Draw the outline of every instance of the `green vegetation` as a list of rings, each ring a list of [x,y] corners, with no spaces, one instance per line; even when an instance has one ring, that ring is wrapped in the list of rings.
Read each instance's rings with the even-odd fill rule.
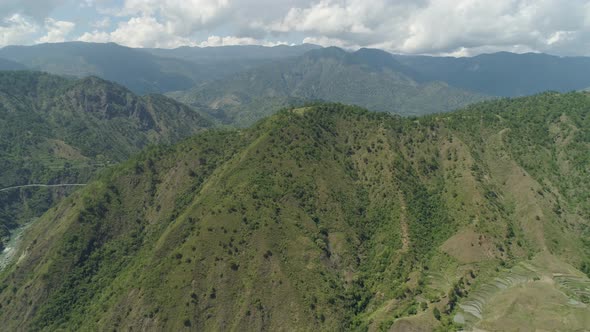
[[[319,104],[283,111],[244,130],[207,131],[173,146],[151,148],[118,166],[107,169],[91,185],[79,190],[43,215],[23,236],[17,260],[0,273],[0,319],[7,329],[56,330],[410,330],[419,328],[444,331],[474,328],[508,330],[557,326],[563,330],[582,330],[588,326],[587,286],[590,281],[580,270],[588,267],[589,174],[588,164],[590,95],[548,93],[527,98],[485,102],[457,112],[408,119],[337,104]]]
[[[396,61],[391,54],[378,50],[362,49],[352,54],[335,47],[311,51],[299,57],[268,63],[247,71],[241,72],[223,79],[207,83],[188,91],[177,92],[170,95],[182,102],[202,108],[206,108],[211,115],[226,122],[240,126],[247,126],[262,118],[274,113],[278,108],[290,105],[300,105],[302,101],[323,100],[358,105],[373,111],[387,112],[403,115],[419,115],[452,110],[490,97],[449,86],[445,83],[432,81],[419,83],[414,79],[412,70]]]
[[[25,66],[13,61],[1,58],[0,59],[0,70],[21,70],[25,69]]]
[[[110,164],[122,161],[151,144],[164,143],[169,144],[196,133],[203,128],[211,126],[211,122],[197,112],[166,97],[154,95],[139,98],[123,87],[93,77],[80,80],[70,80],[47,74],[28,72],[10,72],[0,72],[0,170],[0,189],[29,184],[84,183],[98,170]],[[43,213],[56,201],[72,190],[65,188],[26,188],[0,192],[0,245],[13,228]]]

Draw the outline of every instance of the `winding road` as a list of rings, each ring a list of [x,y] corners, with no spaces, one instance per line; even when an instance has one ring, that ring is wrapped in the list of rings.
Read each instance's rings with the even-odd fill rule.
[[[51,185],[43,184],[27,184],[29,185],[16,186],[0,189],[0,192],[8,191],[10,190],[22,188],[37,187],[59,187],[78,186],[84,186],[87,184],[55,184]]]

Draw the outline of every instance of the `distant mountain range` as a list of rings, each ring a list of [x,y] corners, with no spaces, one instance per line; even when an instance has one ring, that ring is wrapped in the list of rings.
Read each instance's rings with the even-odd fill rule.
[[[257,60],[262,61],[300,56],[309,51],[322,48],[321,46],[310,44],[294,45],[295,46],[280,45],[272,47],[251,45],[208,47],[181,47],[173,49],[143,49],[157,56],[171,58],[175,58],[201,64],[218,63],[229,63],[232,61],[244,62],[242,61],[253,61]]]
[[[25,65],[9,60],[0,58],[0,71],[13,70],[22,70],[26,69]]]
[[[182,47],[174,49],[134,49],[111,43],[96,43],[69,42],[28,46],[8,46],[0,49],[0,69],[22,69],[43,70],[54,74],[76,76],[97,75],[124,85],[138,93],[181,90],[191,84],[197,84],[255,67],[270,61],[303,56],[307,52],[322,49],[318,45],[307,44],[290,46],[283,45],[272,47],[256,46]],[[501,52],[465,58],[392,55],[400,63],[394,67],[418,82],[440,81],[456,87],[494,96],[516,96],[551,90],[563,92],[590,87],[590,81],[585,74],[590,68],[590,57],[561,57],[536,53],[518,54]],[[379,65],[384,58],[383,53],[372,59],[367,54],[363,60]]]
[[[135,49],[111,43],[95,43],[70,42],[66,43],[42,44],[31,46],[10,46],[0,49],[0,57],[20,64],[23,68],[13,66],[6,69],[28,69],[48,72],[53,74],[78,77],[93,75],[121,84],[138,94],[157,93],[188,89],[205,81],[217,79],[255,65],[262,61],[300,55],[316,47],[309,45],[290,47],[262,48],[251,46],[208,48],[180,48],[172,50],[152,49]]]
[[[335,47],[311,50],[302,56],[273,62],[222,79],[207,83],[185,92],[172,93],[171,96],[187,104],[203,106],[213,110],[212,115],[228,123],[247,125],[268,115],[279,107],[311,100],[333,101],[362,106],[375,111],[394,113],[404,115],[416,115],[449,111],[490,97],[449,86],[446,82],[435,81],[419,83],[412,77],[417,75],[412,69],[396,60],[391,54],[379,50],[364,49],[351,53]]]
[[[310,101],[334,101],[363,106],[371,110],[407,115],[413,115],[449,111],[477,101],[497,97],[523,96],[550,90],[561,92],[587,89],[590,85],[590,57],[560,57],[543,54],[516,54],[503,52],[467,58],[393,55],[383,51],[370,49],[348,52],[334,47],[322,48],[316,45],[281,46],[269,47],[260,46],[182,47],[175,49],[135,49],[113,44],[71,42],[28,46],[11,46],[0,49],[0,70],[21,69],[39,70],[60,75],[78,77],[93,75],[122,84],[137,94],[166,93],[183,102],[208,110],[210,114],[226,124],[244,126],[252,123],[284,106],[300,105]]]
[[[535,53],[517,54],[505,52],[490,54],[485,54],[473,57],[458,58],[448,57],[406,56],[394,56],[397,60],[409,67],[415,72],[414,79],[421,81],[430,81],[434,80],[446,82],[450,85],[492,96],[514,97],[534,94],[549,90],[561,92],[565,92],[581,90],[590,86],[590,57],[561,57]]]

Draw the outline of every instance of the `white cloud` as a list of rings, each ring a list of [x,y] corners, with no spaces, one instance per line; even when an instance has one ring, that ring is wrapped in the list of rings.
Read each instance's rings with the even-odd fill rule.
[[[97,14],[93,23],[87,23],[88,30],[80,32],[79,40],[110,41],[138,47],[174,47],[182,45],[204,45],[252,43],[262,44],[277,40],[314,42],[325,46],[334,45],[348,48],[373,47],[401,53],[444,54],[474,54],[490,50],[539,51],[565,55],[574,54],[590,55],[590,0],[346,0],[84,0],[79,2],[85,10],[95,10]],[[53,8],[67,0],[0,0],[0,13],[18,14],[33,26]],[[77,22],[78,30],[86,25]],[[29,42],[39,37],[31,37]],[[207,36],[212,36],[200,43]]]
[[[286,42],[273,42],[247,37],[225,36],[219,36],[213,35],[201,42],[196,42],[186,38],[177,37],[170,33],[163,24],[159,23],[152,18],[146,17],[140,19],[134,18],[120,25],[118,29],[110,33],[96,30],[92,32],[87,32],[78,38],[79,41],[104,43],[109,42],[113,42],[131,47],[175,48],[181,46],[217,47],[219,46],[242,45],[254,45],[275,46],[289,44]]]
[[[303,43],[307,43],[312,44],[323,46],[325,47],[334,46],[346,49],[357,49],[361,47],[360,45],[352,43],[348,41],[335,38],[331,38],[322,36],[318,37],[308,37],[304,38]]]
[[[175,33],[183,36],[191,33],[198,29],[212,26],[219,22],[226,12],[230,7],[230,0],[125,0],[121,14],[132,15],[155,16],[161,17],[165,21],[168,28]]]
[[[308,40],[316,39],[323,45],[332,41],[337,45],[355,45],[384,48],[390,51],[404,53],[446,53],[459,52],[476,53],[478,49],[520,49],[568,53],[576,49],[586,54],[590,53],[590,2],[586,0],[571,0],[566,2],[558,0],[436,0],[420,1],[398,0],[319,0],[309,2],[307,6],[292,8],[281,18],[265,24],[257,22],[257,26],[265,28],[270,32],[283,33],[298,31],[311,36]]]
[[[161,23],[153,17],[147,16],[134,17],[125,22],[119,23],[118,27],[113,31],[109,33],[96,30],[91,33],[86,33],[78,38],[80,41],[93,42],[113,42],[132,47],[145,47],[172,48],[184,45],[195,45],[190,39],[178,36],[174,34],[169,25]]]
[[[277,31],[285,32],[294,31],[311,31],[329,35],[348,32],[361,34],[373,32],[366,24],[367,22],[364,18],[375,16],[380,16],[379,11],[385,8],[383,1],[368,1],[356,0],[343,3],[327,0],[323,0],[306,8],[291,8],[283,20],[272,25],[271,28]]]
[[[217,36],[213,35],[213,36],[208,37],[208,39],[198,44],[198,46],[203,47],[215,47],[219,46],[242,45],[259,45],[268,46],[287,45],[287,42],[271,42],[248,37],[224,36]]]
[[[30,43],[31,37],[37,32],[38,28],[35,24],[31,22],[21,15],[19,14],[15,14],[3,20],[2,24],[0,24],[0,46],[3,46],[17,44],[26,44]]]
[[[48,33],[37,41],[40,43],[48,43],[65,42],[66,38],[75,27],[75,25],[73,22],[63,21],[58,21],[51,18],[45,19],[45,28]]]
[[[101,19],[96,21],[91,24],[91,27],[97,29],[105,29],[110,27],[111,23],[111,19],[109,17],[105,17]]]
[[[199,30],[217,24],[229,6],[229,0],[125,0],[121,8],[106,11],[113,16],[128,17],[127,21],[120,22],[113,31],[105,31],[110,21],[97,23],[93,25],[94,30],[81,35],[77,40],[96,42],[113,42],[132,47],[145,47],[172,48],[180,46],[195,46],[193,35]],[[240,40],[233,37],[225,37],[217,41],[214,36],[210,41],[203,42],[204,44],[211,43],[231,43],[246,42],[246,40]]]
[[[86,32],[78,38],[78,41],[88,42],[99,43],[104,43],[111,42],[111,37],[110,33],[109,33],[102,31],[95,30],[91,32]]]

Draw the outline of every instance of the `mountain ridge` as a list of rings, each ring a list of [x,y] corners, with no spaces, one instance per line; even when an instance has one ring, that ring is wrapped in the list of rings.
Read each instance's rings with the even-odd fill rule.
[[[457,58],[451,57],[413,56],[395,55],[396,59],[416,71],[418,80],[441,80],[459,88],[467,88],[480,93],[497,96],[512,97],[531,95],[549,90],[561,92],[580,90],[590,86],[590,81],[584,73],[590,69],[590,57],[563,57],[540,53],[527,53],[521,54],[506,52],[496,52],[498,53],[483,54],[472,57]]]
[[[404,115],[416,115],[449,111],[489,97],[454,88],[443,82],[429,82],[421,84],[413,80],[409,75],[413,70],[395,60],[392,55],[382,51],[365,49],[351,53],[335,47],[330,47],[310,51],[300,57],[274,62],[219,80],[207,83],[186,92],[177,92],[168,94],[184,103],[210,108],[210,115],[240,126],[246,126],[265,116],[271,114],[273,110],[290,104],[289,99],[305,101],[321,100],[359,105],[374,111],[388,112]]]
[[[38,330],[67,329],[279,330],[388,329],[399,331],[420,327],[435,330],[544,328],[550,322],[574,330],[587,326],[588,300],[583,290],[590,282],[583,273],[590,248],[586,240],[590,210],[584,189],[590,180],[585,165],[590,138],[587,131],[589,95],[547,93],[531,97],[478,103],[463,111],[406,119],[336,104],[323,104],[282,111],[248,129],[205,132],[173,146],[152,149],[102,174],[97,180],[51,210],[26,233],[17,261],[0,273],[0,317],[9,327]],[[503,309],[515,303],[522,292],[531,300],[508,312]],[[469,305],[483,307],[480,320],[471,317]],[[489,288],[501,282],[504,287]]]
[[[276,47],[236,46],[229,47],[207,48],[151,49],[133,48],[111,43],[63,42],[65,43],[48,43],[29,46],[6,46],[0,49],[0,57],[11,61],[11,65],[5,69],[25,69],[46,71],[53,74],[76,77],[84,77],[90,75],[99,76],[104,79],[116,82],[139,94],[160,93],[188,89],[205,81],[222,77],[255,66],[263,61],[299,55],[308,50],[316,47],[312,45]]]
[[[88,180],[99,169],[111,163],[120,162],[151,144],[164,143],[169,144],[213,125],[207,117],[164,96],[152,95],[141,97],[135,96],[125,87],[94,77],[73,80],[49,74],[24,71],[0,71],[0,164],[3,171],[0,175],[0,187],[20,186],[32,183],[52,184],[61,183],[77,183]],[[0,198],[2,205],[0,209],[0,238],[4,239],[10,230],[37,216],[70,191],[65,188],[53,190],[31,188],[1,193]]]

